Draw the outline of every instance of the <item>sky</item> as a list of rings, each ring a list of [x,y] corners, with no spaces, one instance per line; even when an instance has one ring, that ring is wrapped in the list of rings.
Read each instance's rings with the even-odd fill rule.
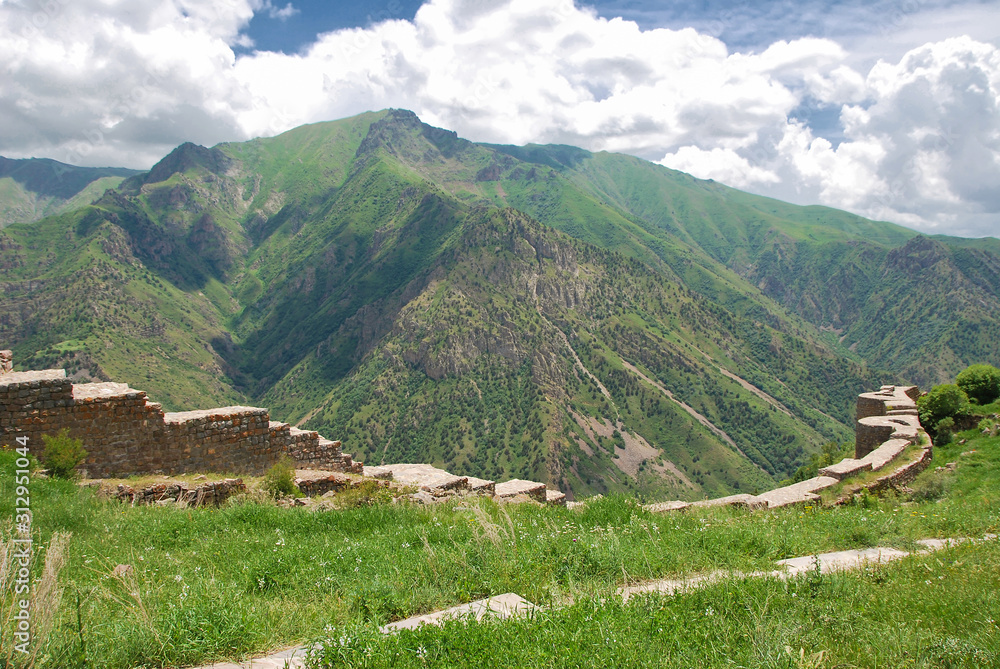
[[[0,156],[44,157],[79,165],[148,168],[185,140],[207,145],[277,134],[299,125],[392,107],[411,109],[427,123],[453,130],[470,140],[499,143],[560,143],[630,154],[744,190],[800,204],[823,204],[933,234],[1000,237],[1000,3],[996,0],[803,0],[692,0],[680,3],[633,0],[385,0],[349,3],[305,0],[0,0]]]

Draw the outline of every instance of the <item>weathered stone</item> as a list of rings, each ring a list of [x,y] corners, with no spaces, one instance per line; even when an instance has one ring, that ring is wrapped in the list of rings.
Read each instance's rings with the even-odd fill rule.
[[[472,477],[468,477],[468,486],[470,491],[476,494],[491,496],[495,494],[496,483],[494,481]]]
[[[872,467],[871,461],[860,460],[853,458],[845,458],[841,462],[825,467],[819,469],[818,474],[822,476],[827,476],[842,480],[850,476],[856,475],[864,471],[870,471]]]
[[[566,506],[566,494],[560,491],[554,490],[546,489],[545,493],[546,497],[546,503],[555,506]]]
[[[910,439],[890,439],[879,446],[864,457],[861,462],[870,463],[872,471],[877,471],[883,468],[905,450],[912,442]]]
[[[856,439],[855,458],[862,459],[884,442],[893,439],[904,439],[914,443],[921,428],[918,416],[908,415],[894,415],[892,416],[876,416],[864,418],[858,421],[856,425]]]
[[[664,502],[643,505],[642,508],[647,511],[653,513],[660,513],[674,511],[680,511],[686,509],[692,505],[690,503],[679,501],[668,501]]]
[[[542,503],[546,503],[546,485],[542,483],[518,479],[515,479],[501,483],[495,485],[495,495],[498,499],[513,498],[519,495],[525,495],[535,501]]]
[[[758,500],[765,502],[768,508],[778,508],[794,504],[818,501],[819,497],[815,493],[838,483],[839,479],[827,476],[819,476],[798,483],[769,491],[757,496]]]
[[[709,500],[702,500],[692,503],[691,506],[698,507],[731,506],[754,509],[759,508],[766,507],[766,502],[759,500],[756,496],[745,494],[737,494]]]
[[[412,501],[423,504],[433,504],[439,501],[435,496],[426,491],[421,490],[419,492],[411,494],[409,497]]]
[[[537,607],[514,593],[507,593],[501,595],[450,608],[442,611],[409,618],[392,623],[381,628],[382,633],[391,633],[403,630],[412,630],[426,624],[438,625],[448,619],[463,618],[471,616],[478,620],[486,616],[501,618],[529,615],[532,611],[536,611]]]
[[[378,479],[391,481],[394,480],[392,469],[382,466],[365,466],[363,469],[363,476]]]
[[[395,464],[391,465],[384,465],[377,469],[384,471],[387,470],[391,472],[394,481],[403,485],[416,486],[425,491],[434,491],[469,490],[468,477],[456,476],[448,472],[426,464]]]

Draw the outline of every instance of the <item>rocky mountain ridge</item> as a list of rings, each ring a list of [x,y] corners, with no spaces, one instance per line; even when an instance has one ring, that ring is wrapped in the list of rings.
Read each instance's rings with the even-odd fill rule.
[[[634,158],[558,146],[508,147],[476,144],[422,123],[410,111],[388,110],[292,130],[277,137],[207,148],[183,144],[147,173],[130,177],[90,206],[0,232],[0,336],[27,368],[65,367],[76,380],[121,379],[155,393],[168,408],[253,403],[268,406],[284,421],[338,435],[365,462],[429,462],[459,474],[539,480],[579,494],[619,490],[691,498],[770,488],[825,442],[849,438],[854,395],[887,379],[930,384],[976,361],[1000,363],[996,340],[999,255],[990,241],[934,239],[834,210],[788,205],[699,180]]]

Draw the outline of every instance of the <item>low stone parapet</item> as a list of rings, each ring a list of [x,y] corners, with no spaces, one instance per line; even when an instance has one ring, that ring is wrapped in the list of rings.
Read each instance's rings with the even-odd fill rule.
[[[694,507],[706,507],[727,506],[747,508],[752,509],[765,507],[766,504],[753,495],[741,493],[713,499],[696,501],[690,505]]]
[[[893,439],[900,439],[915,442],[921,429],[918,416],[913,415],[882,415],[863,418],[856,423],[856,435],[855,458],[861,459],[887,441]]]
[[[344,473],[326,471],[304,470],[296,470],[295,484],[303,495],[310,496],[320,495],[330,492],[338,492],[348,489],[352,484],[352,479]]]
[[[118,485],[114,497],[133,506],[172,503],[195,507],[204,506],[219,506],[234,494],[247,491],[242,479],[230,479],[206,483],[193,488],[182,482],[153,484],[137,491],[129,485]]]
[[[546,485],[542,483],[518,479],[515,479],[495,485],[495,497],[498,499],[508,499],[516,497],[520,495],[524,495],[533,500],[542,503],[546,503]]]
[[[822,476],[828,476],[841,480],[868,471],[872,471],[872,462],[852,458],[845,458],[841,462],[818,469],[818,474]]]
[[[817,501],[819,497],[816,493],[839,483],[839,479],[828,476],[818,476],[807,480],[763,493],[757,496],[757,500],[766,504],[767,508],[779,508],[790,505]]]
[[[340,442],[328,440],[313,432],[270,421],[268,409],[236,406],[194,411],[164,413],[160,404],[149,401],[145,392],[130,388],[127,384],[107,382],[74,385],[62,370],[0,373],[0,443],[11,444],[18,438],[27,438],[32,445],[41,443],[41,437],[67,430],[70,436],[81,440],[88,456],[78,470],[92,477],[117,477],[141,474],[172,474],[203,471],[261,474],[286,453],[302,464],[349,472],[360,472],[361,465],[342,452]]]

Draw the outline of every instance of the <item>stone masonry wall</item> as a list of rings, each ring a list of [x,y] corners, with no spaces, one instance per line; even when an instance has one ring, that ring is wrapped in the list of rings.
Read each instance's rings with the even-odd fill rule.
[[[62,369],[28,372],[7,372],[0,375],[0,442],[11,446],[17,437],[28,437],[30,450],[40,455],[43,446],[42,435],[53,435],[66,428],[71,436],[81,439],[88,455],[81,467],[91,477],[125,476],[148,473],[172,474],[199,471],[260,474],[287,453],[298,465],[359,473],[362,465],[341,452],[341,443],[324,439],[316,432],[300,430],[283,423],[270,421],[268,409],[237,406],[190,412],[164,413],[160,404],[149,401],[146,393],[115,383],[72,384]]]
[[[921,428],[915,402],[921,393],[916,386],[899,387],[895,386],[884,386],[878,391],[859,395],[857,402],[857,414],[855,458],[861,459],[890,439],[902,439],[915,440],[918,432]]]
[[[0,375],[2,375],[10,372],[14,369],[12,363],[13,357],[12,352],[8,350],[0,351]]]

